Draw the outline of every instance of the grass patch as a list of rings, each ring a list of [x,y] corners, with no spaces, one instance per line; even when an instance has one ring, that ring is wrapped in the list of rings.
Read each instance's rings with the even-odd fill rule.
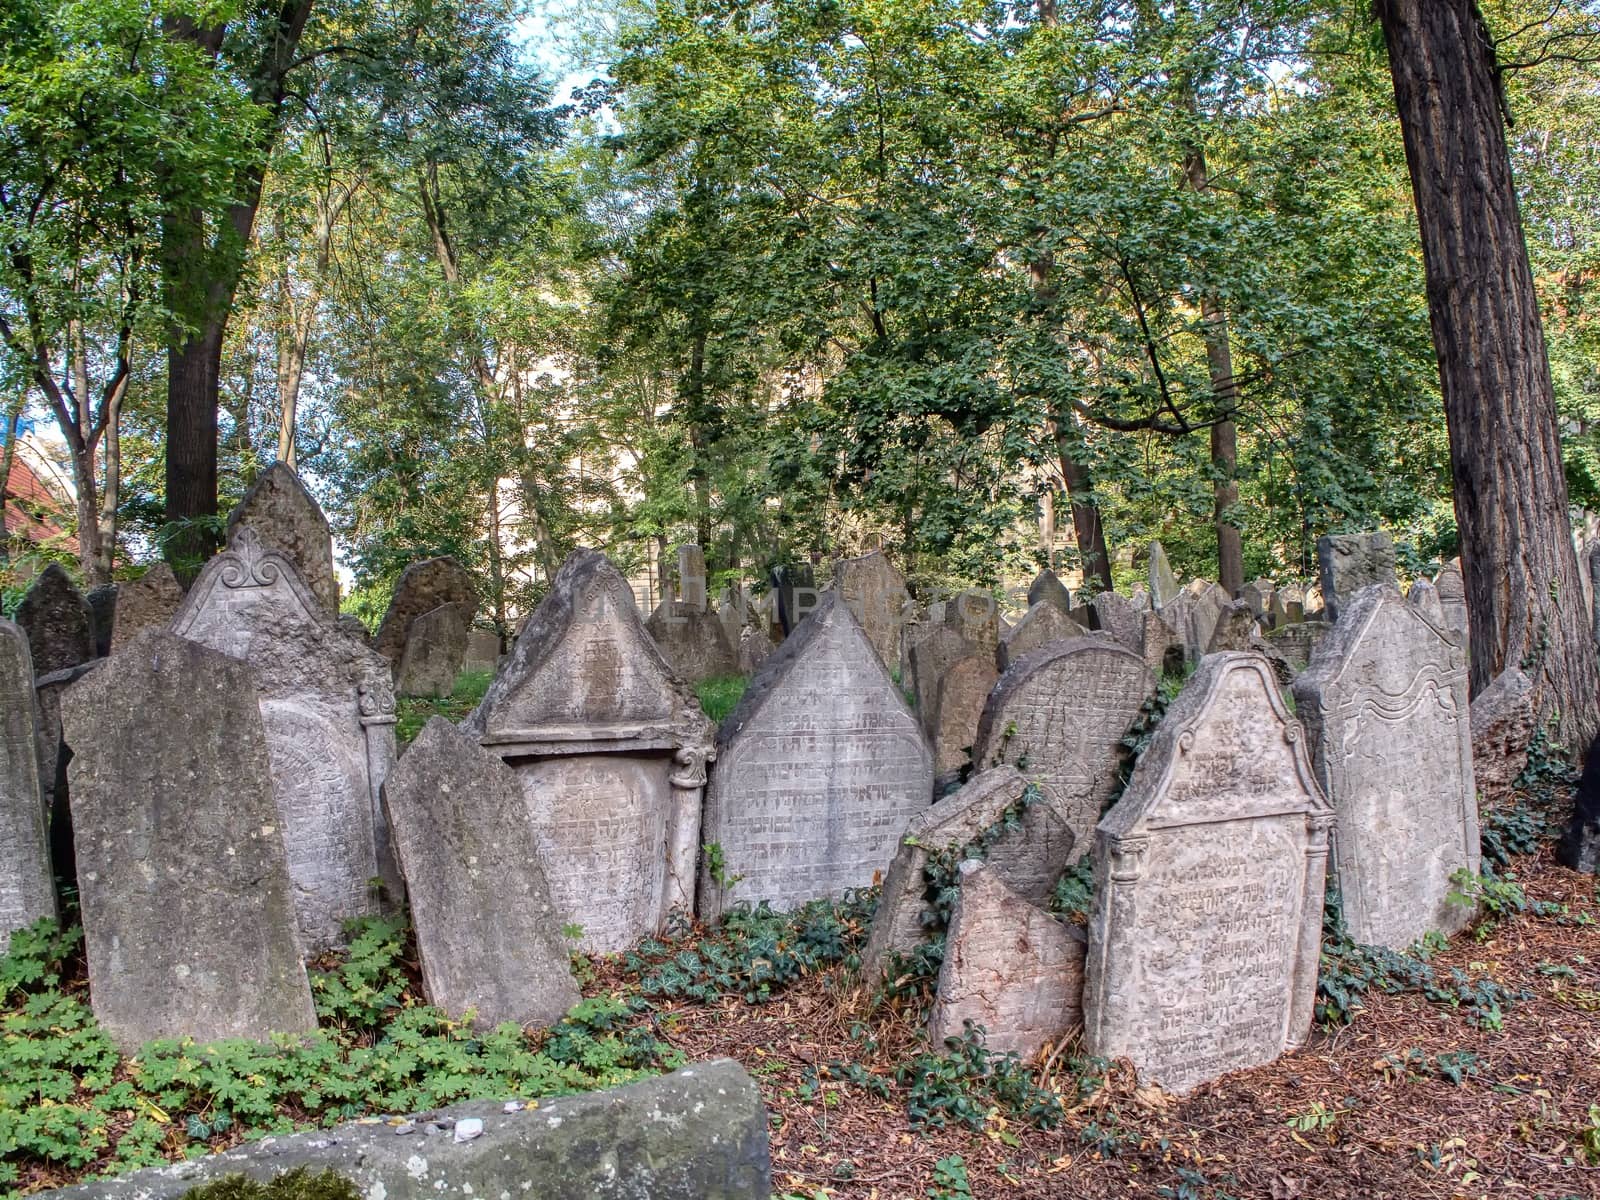
[[[705,680],[695,687],[702,710],[711,720],[720,724],[736,708],[748,685],[748,676],[736,675]]]
[[[482,699],[494,677],[493,670],[465,671],[458,676],[450,696],[445,698],[402,697],[397,700],[396,736],[399,743],[406,744],[415,738],[430,718],[441,715],[454,722],[464,719]]]

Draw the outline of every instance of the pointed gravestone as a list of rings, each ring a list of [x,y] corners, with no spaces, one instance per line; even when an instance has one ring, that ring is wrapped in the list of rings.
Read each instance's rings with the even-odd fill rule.
[[[736,648],[728,642],[725,629],[717,615],[703,608],[697,609],[683,602],[666,599],[652,612],[646,624],[649,633],[679,677],[689,684],[697,684],[709,679],[728,677],[739,673]]]
[[[1085,992],[1085,1049],[1094,1056],[1131,1058],[1141,1077],[1178,1093],[1233,1070],[1261,1065],[1302,1044],[1310,1027],[1317,983],[1328,832],[1333,816],[1313,774],[1301,728],[1287,711],[1268,662],[1257,654],[1208,655],[1167,712],[1121,798],[1096,828],[1096,875]]]
[[[989,696],[980,724],[972,760],[979,771],[1004,763],[1019,764],[1027,777],[1041,783],[1046,800],[1074,833],[1076,855],[1089,850],[1089,836],[1105,802],[1113,794],[1126,752],[1122,742],[1156,683],[1140,657],[1103,638],[1082,638],[1056,644],[1029,655],[1010,666]]]
[[[1088,636],[1089,631],[1053,604],[1042,601],[1033,605],[1015,625],[1002,636],[997,656],[999,669],[1003,670],[1022,657],[1048,645],[1071,638]]]
[[[1460,869],[1476,874],[1480,856],[1466,662],[1456,639],[1392,588],[1377,584],[1347,599],[1339,620],[1294,684],[1296,712],[1304,723],[1318,778],[1336,813],[1331,868],[1337,878],[1346,928],[1356,942],[1402,949],[1432,929],[1449,934],[1467,925],[1473,909],[1449,899],[1460,888],[1450,877]]]
[[[994,828],[999,834],[981,850],[999,880],[1029,904],[1046,906],[1071,856],[1072,834],[1048,804],[1024,802],[1029,783],[1013,766],[1005,765],[977,775],[955,793],[917,814],[907,826],[889,868],[861,960],[864,977],[872,983],[880,979],[892,954],[909,955],[928,935],[929,911],[934,905],[926,870],[936,856],[961,853]]]
[[[1417,579],[1412,584],[1406,596],[1406,602],[1420,611],[1436,625],[1447,628],[1442,605],[1437,590],[1428,579]]]
[[[768,901],[779,911],[869,885],[891,856],[908,821],[931,802],[933,757],[916,718],[842,598],[830,592],[808,620],[769,658],[721,729],[718,754],[705,809],[704,843],[718,848],[714,861],[709,853],[701,875],[700,915],[716,921],[733,903]]]
[[[834,587],[847,603],[884,665],[892,672],[900,670],[899,651],[900,633],[904,610],[909,600],[904,577],[880,550],[863,556],[839,560],[834,566]]]
[[[461,729],[504,760],[516,775],[546,865],[553,902],[569,922],[583,929],[578,945],[589,952],[619,951],[660,930],[672,914],[693,910],[696,859],[701,843],[701,804],[714,730],[689,688],[676,676],[643,626],[629,584],[603,554],[579,549],[565,560],[544,600],[528,620],[478,708],[464,722]]]
[[[1083,930],[1062,922],[1045,909],[1026,902],[998,878],[991,865],[976,859],[961,864],[958,894],[952,910],[935,997],[928,1019],[928,1040],[937,1047],[950,1037],[962,1037],[968,1023],[984,1029],[984,1044],[993,1054],[1013,1053],[1028,1061],[1047,1044],[1060,1042],[1081,1023],[1086,945]]]
[[[1176,598],[1180,590],[1176,578],[1164,549],[1159,541],[1151,541],[1149,549],[1149,560],[1148,575],[1151,603],[1156,611],[1161,611]]]
[[[1361,588],[1375,584],[1397,587],[1394,544],[1388,532],[1367,533],[1323,536],[1318,539],[1317,550],[1321,590],[1329,621],[1337,621],[1344,604],[1348,603]]]
[[[1098,628],[1108,633],[1121,646],[1137,653],[1142,648],[1142,623],[1141,614],[1127,598],[1113,591],[1103,591],[1096,594],[1091,602],[1098,622]]]
[[[74,684],[62,699],[65,737],[73,752],[70,777],[80,899],[92,1003],[98,1021],[127,1052],[154,1038],[192,1037],[199,1042],[314,1030],[316,1021],[296,930],[296,916],[255,681],[246,663],[170,634],[150,631]]]
[[[339,610],[339,585],[334,571],[331,532],[326,517],[293,468],[279,461],[261,473],[228,517],[227,536],[230,546],[242,528],[250,528],[263,549],[278,553],[291,562],[323,611],[333,618]]]
[[[172,622],[172,632],[248,662],[251,667],[270,754],[271,771],[304,945],[313,953],[341,943],[345,921],[377,911],[369,881],[378,876],[397,894],[398,883],[378,807],[379,788],[394,756],[395,703],[389,667],[371,648],[340,630],[283,555],[263,548],[249,525],[239,528],[229,550],[208,562]]]
[[[479,1027],[491,1028],[502,1022],[542,1026],[553,1024],[580,999],[562,932],[566,919],[553,905],[538,839],[530,821],[509,818],[524,808],[521,791],[513,771],[442,717],[432,718],[384,782],[383,799],[403,873],[429,1002],[453,1014],[475,1009]]]
[[[440,557],[414,563],[407,567],[397,583],[390,603],[373,642],[374,648],[397,669],[403,658],[406,635],[417,618],[445,604],[455,605],[465,614],[469,627],[478,607],[478,597],[470,572],[452,557]]]
[[[0,618],[0,957],[5,954],[12,932],[43,918],[57,915],[43,796],[40,783],[35,721],[34,676],[27,638],[14,623]]]
[[[23,596],[16,613],[16,623],[28,636],[34,671],[41,676],[80,665],[94,659],[96,650],[93,613],[86,599],[59,564],[51,563],[40,572]]]
[[[112,642],[112,653],[126,645],[145,630],[166,628],[182,602],[184,593],[169,565],[159,561],[137,579],[121,585]]]
[[[1041,570],[1029,586],[1027,597],[1029,608],[1042,602],[1051,604],[1065,614],[1072,609],[1072,599],[1070,591],[1060,580],[1052,570],[1046,568]]]
[[[1447,564],[1436,577],[1434,584],[1444,616],[1445,627],[1462,636],[1464,647],[1468,644],[1469,623],[1464,581],[1460,567]]]
[[[999,675],[992,660],[977,653],[955,662],[942,676],[936,697],[931,736],[935,760],[935,778],[941,781],[953,780],[968,763],[984,705]]]
[[[450,695],[465,663],[468,645],[468,618],[461,608],[447,603],[416,618],[408,631],[396,678],[396,693],[405,696],[442,698]]]

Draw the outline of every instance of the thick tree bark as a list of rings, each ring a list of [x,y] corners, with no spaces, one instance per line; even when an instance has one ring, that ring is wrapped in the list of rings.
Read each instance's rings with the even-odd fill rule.
[[[1078,547],[1085,583],[1093,581],[1096,590],[1107,591],[1113,590],[1111,563],[1103,526],[1094,496],[1092,474],[1088,466],[1073,458],[1074,447],[1061,437],[1062,423],[1058,418],[1057,425],[1058,458],[1070,505],[1076,543]]]
[[[1544,338],[1502,124],[1503,104],[1493,46],[1475,0],[1377,0],[1375,8],[1385,35],[1421,234],[1431,319],[1449,434],[1456,510],[1469,610],[1472,689],[1476,695],[1504,668],[1522,666],[1533,675],[1540,714],[1557,719],[1559,735],[1576,753],[1585,750],[1600,721],[1600,675],[1572,542],[1557,416]]]

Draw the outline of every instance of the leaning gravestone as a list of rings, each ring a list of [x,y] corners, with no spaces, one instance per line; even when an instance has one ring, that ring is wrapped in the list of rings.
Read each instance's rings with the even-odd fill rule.
[[[271,771],[304,945],[313,953],[342,943],[344,922],[377,911],[368,881],[381,877],[394,899],[399,900],[399,884],[379,809],[379,789],[394,757],[395,701],[389,667],[370,647],[341,631],[282,554],[264,549],[248,525],[240,527],[229,550],[208,562],[172,622],[172,632],[247,662],[251,666],[270,755]]]
[[[128,644],[143,631],[166,627],[182,602],[184,592],[169,565],[159,561],[137,579],[120,585],[111,649],[112,653]]]
[[[1097,619],[1099,629],[1108,633],[1120,645],[1136,653],[1140,652],[1143,642],[1143,629],[1142,616],[1129,599],[1113,591],[1102,591],[1094,596],[1091,603]]]
[[[1029,783],[1013,766],[1004,765],[975,776],[958,791],[912,817],[889,866],[882,893],[861,958],[863,976],[870,983],[880,979],[892,954],[909,955],[928,934],[927,913],[931,906],[927,869],[936,856],[962,852],[992,829],[999,831],[982,853],[997,878],[1027,903],[1043,907],[1049,903],[1056,883],[1069,863],[1073,843],[1072,834],[1050,806],[1026,795]]]
[[[1432,582],[1426,579],[1417,579],[1412,584],[1406,596],[1406,602],[1413,607],[1418,609],[1437,626],[1449,628],[1444,616],[1443,606],[1437,591]]]
[[[43,918],[57,916],[36,742],[34,676],[27,638],[16,624],[0,618],[0,956],[5,955],[12,932]]]
[[[1443,612],[1445,627],[1462,636],[1464,646],[1468,644],[1465,639],[1469,631],[1469,622],[1463,574],[1458,566],[1446,565],[1436,577],[1434,583]]]
[[[73,752],[70,777],[80,899],[93,1010],[101,1026],[128,1053],[150,1039],[192,1037],[198,1042],[314,1031],[316,1021],[296,928],[292,890],[252,671],[244,662],[168,633],[148,632],[72,686],[62,699],[65,737]]]
[[[468,645],[468,618],[461,608],[447,603],[416,618],[407,633],[396,679],[397,695],[442,698],[451,695],[457,678],[465,663]]]
[[[899,649],[903,613],[910,600],[904,577],[880,550],[860,557],[843,559],[834,564],[833,586],[847,603],[886,668],[893,672],[900,670]]]
[[[1069,926],[1044,909],[1027,902],[1001,880],[989,863],[970,859],[961,865],[959,886],[945,940],[944,956],[928,1021],[929,1041],[939,1047],[948,1038],[963,1036],[967,1023],[984,1028],[984,1044],[993,1054],[1012,1053],[1027,1061],[1049,1043],[1059,1043],[1081,1023],[1086,940],[1081,928]]]
[[[1286,709],[1268,662],[1254,653],[1226,653],[1206,657],[1169,710],[1140,760],[1124,794],[1096,828],[1095,883],[1085,994],[1085,1050],[1095,1056],[1131,1058],[1141,1076],[1177,1093],[1228,1072],[1269,1062],[1304,1042],[1312,1018],[1318,971],[1328,828],[1334,818],[1314,776],[1300,727]]]
[[[1384,531],[1358,534],[1326,535],[1318,539],[1317,548],[1321,590],[1329,622],[1338,620],[1343,605],[1349,602],[1360,589],[1375,584],[1397,587],[1395,549],[1390,535]]]
[[[456,605],[464,613],[469,627],[478,607],[478,597],[470,573],[452,557],[440,557],[411,564],[401,575],[373,643],[377,651],[394,667],[398,667],[403,657],[405,638],[416,618],[446,604]]]
[[[1498,675],[1470,703],[1470,719],[1474,783],[1487,802],[1499,801],[1509,796],[1526,767],[1529,747],[1537,722],[1533,701],[1533,680],[1518,667],[1510,665]]]
[[[590,953],[618,951],[660,930],[672,914],[692,912],[706,763],[712,752],[713,726],[643,627],[629,584],[603,554],[578,549],[562,564],[544,600],[529,618],[479,706],[461,728],[505,761],[515,773],[548,870],[552,900],[567,921],[583,928],[579,946]]]
[[[1187,607],[1185,614],[1185,624],[1182,629],[1185,639],[1186,653],[1190,662],[1197,661],[1209,651],[1212,639],[1228,602],[1224,600],[1222,590],[1214,585],[1209,585],[1199,592]]]
[[[929,806],[933,780],[933,758],[920,725],[842,598],[829,592],[806,622],[767,660],[733,713],[723,723],[705,811],[704,842],[720,851],[702,865],[699,911],[708,922],[718,920],[734,903],[768,901],[779,911],[871,884],[875,873],[889,860],[909,819]]]
[[[1257,623],[1258,613],[1247,600],[1239,600],[1224,606],[1214,628],[1205,653],[1248,650],[1258,635]]]
[[[1106,800],[1113,794],[1126,752],[1122,744],[1156,682],[1140,657],[1103,638],[1079,638],[1049,646],[1014,663],[998,681],[984,709],[972,758],[979,771],[1002,763],[1023,764],[1026,775],[1042,784],[1045,799],[1073,832],[1078,856],[1090,849],[1089,836]]]
[[[954,630],[941,625],[911,645],[907,660],[907,684],[919,718],[925,731],[931,736],[937,712],[937,701],[939,685],[945,674],[954,664],[968,657],[982,657],[981,651]]]
[[[956,632],[981,653],[986,653],[993,661],[996,657],[1000,638],[1000,613],[995,598],[987,592],[970,589],[949,597],[944,610],[944,622],[946,627]]]
[[[646,625],[650,635],[679,677],[693,685],[709,679],[731,676],[739,673],[737,649],[729,642],[722,622],[715,613],[667,598],[651,613]]]
[[[987,697],[999,677],[993,661],[977,653],[962,659],[951,666],[941,678],[936,696],[931,735],[935,760],[935,778],[941,782],[955,778],[967,764]]]
[[[1161,611],[1177,597],[1180,590],[1174,573],[1164,549],[1159,541],[1151,541],[1149,549],[1148,577],[1151,602],[1155,610]]]
[[[1072,609],[1072,598],[1069,590],[1051,569],[1043,568],[1029,586],[1027,597],[1029,607],[1044,602],[1053,605],[1064,614]]]
[[[1186,657],[1184,637],[1172,627],[1164,616],[1152,610],[1142,614],[1141,644],[1140,653],[1147,667],[1156,679],[1168,674],[1181,675],[1184,669]]]
[[[1388,586],[1375,585],[1346,600],[1338,622],[1293,685],[1297,713],[1305,725],[1318,778],[1335,812],[1331,868],[1337,878],[1346,928],[1356,942],[1403,949],[1431,929],[1450,934],[1470,923],[1472,907],[1451,902],[1454,872],[1477,873],[1480,855],[1466,661],[1455,637]]]
[[[93,614],[88,602],[59,564],[51,563],[40,572],[25,594],[16,612],[16,623],[28,636],[34,672],[41,676],[94,660],[96,650]]]
[[[1047,645],[1072,638],[1088,636],[1089,631],[1055,605],[1044,600],[1033,605],[1016,624],[1002,635],[997,654],[997,665],[1002,671],[1022,657]]]
[[[506,1021],[525,1026],[554,1024],[580,997],[561,930],[567,919],[553,906],[537,836],[530,821],[504,818],[523,809],[521,789],[511,769],[442,717],[431,718],[385,781],[383,799],[404,877],[429,1002],[453,1015],[475,1009],[478,1026],[488,1029]]]
[[[244,527],[252,530],[263,549],[279,553],[294,565],[299,575],[324,612],[333,618],[339,611],[339,587],[334,568],[331,532],[326,517],[293,468],[279,461],[262,472],[228,516],[227,539],[230,545]]]

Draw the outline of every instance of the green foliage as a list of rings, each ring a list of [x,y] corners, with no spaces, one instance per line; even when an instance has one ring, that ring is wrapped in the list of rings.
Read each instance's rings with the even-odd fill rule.
[[[1081,924],[1086,922],[1091,911],[1094,894],[1094,869],[1092,856],[1086,855],[1068,869],[1057,883],[1051,897],[1051,910],[1061,914],[1074,923]]]
[[[961,1035],[946,1037],[943,1053],[925,1052],[896,1068],[894,1077],[907,1091],[907,1112],[913,1127],[941,1128],[953,1122],[974,1129],[982,1128],[992,1111],[1045,1130],[1056,1127],[1065,1115],[1057,1094],[1037,1087],[1031,1072],[1015,1054],[994,1054],[984,1045],[984,1030],[968,1021]]]
[[[402,746],[413,740],[432,717],[441,716],[453,722],[458,722],[470,714],[482,699],[493,680],[493,671],[465,671],[458,676],[450,696],[442,699],[426,697],[400,697],[397,702],[396,739]]]
[[[748,685],[749,678],[741,675],[709,679],[696,684],[696,691],[702,711],[714,722],[719,723],[732,713],[742,697]]]
[[[185,1192],[182,1200],[360,1200],[361,1192],[350,1180],[331,1171],[314,1174],[306,1168],[298,1168],[262,1183],[240,1174],[226,1176]]]
[[[925,1192],[929,1200],[959,1200],[964,1197],[969,1198],[973,1196],[964,1160],[960,1155],[951,1155],[937,1161],[934,1166],[932,1184]]]
[[[320,1025],[349,1030],[370,1031],[379,1028],[386,1017],[399,1008],[409,983],[401,963],[409,927],[402,916],[362,918],[348,923],[349,946],[333,970],[311,970],[308,976]]]
[[[1502,879],[1487,873],[1475,874],[1459,867],[1450,877],[1453,888],[1449,896],[1449,902],[1462,907],[1479,909],[1480,917],[1479,932],[1490,929],[1506,917],[1528,910],[1529,905],[1522,888],[1513,879]]]
[[[1315,1010],[1317,1021],[1332,1028],[1350,1023],[1363,1007],[1363,997],[1372,989],[1389,994],[1415,992],[1441,1007],[1460,1011],[1472,1026],[1500,1030],[1504,1012],[1518,1001],[1533,998],[1527,990],[1511,991],[1487,976],[1474,977],[1459,968],[1451,968],[1448,978],[1441,976],[1429,961],[1433,950],[1444,943],[1442,938],[1434,933],[1407,952],[1353,943],[1341,931],[1324,933]]]

